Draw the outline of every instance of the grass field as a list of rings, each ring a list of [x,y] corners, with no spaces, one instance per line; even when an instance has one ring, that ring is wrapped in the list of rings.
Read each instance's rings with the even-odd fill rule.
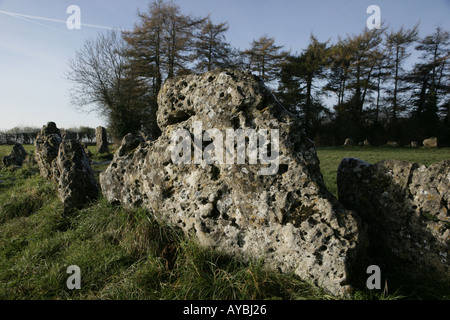
[[[450,148],[433,149],[419,148],[414,148],[364,147],[324,147],[317,150],[318,155],[321,165],[321,171],[323,175],[325,184],[330,192],[337,196],[337,186],[336,181],[337,173],[337,169],[343,158],[357,158],[370,163],[376,163],[383,160],[391,159],[400,160],[421,164],[428,166],[435,163],[445,160],[450,159]]]
[[[335,299],[320,289],[302,281],[293,275],[283,275],[265,270],[261,262],[244,263],[210,250],[203,250],[192,241],[168,226],[158,224],[144,209],[126,210],[110,204],[103,198],[70,216],[63,216],[62,205],[57,197],[55,184],[40,178],[36,166],[26,166],[14,171],[0,167],[0,299],[193,299],[287,299]],[[373,163],[386,158],[405,160],[426,164],[450,158],[450,149],[428,150],[412,149],[323,148],[318,150],[326,185],[334,192],[337,166],[344,157],[357,157]],[[390,291],[386,295],[382,291],[362,289],[355,291],[353,299],[450,298],[449,292],[429,284],[414,284],[413,288],[399,280],[399,285],[389,284]],[[69,290],[66,285],[67,269],[71,265],[78,265],[82,271],[81,290]],[[10,153],[11,146],[0,146],[0,156]],[[101,157],[91,148],[94,154],[94,160],[103,161]],[[175,250],[173,255],[164,254],[169,247]],[[104,170],[105,166],[93,167],[98,171]],[[31,151],[33,147],[27,146],[27,151]]]

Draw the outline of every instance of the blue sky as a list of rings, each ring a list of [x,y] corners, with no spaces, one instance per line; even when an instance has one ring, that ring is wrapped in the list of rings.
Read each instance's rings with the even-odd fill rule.
[[[248,47],[252,40],[265,34],[276,38],[277,43],[294,52],[300,52],[308,45],[310,33],[314,33],[322,42],[330,39],[334,43],[339,36],[344,37],[349,34],[358,34],[364,29],[369,16],[366,12],[368,5],[378,5],[381,9],[382,19],[396,31],[402,26],[411,27],[420,22],[420,35],[424,36],[433,32],[438,25],[450,31],[450,0],[311,0],[175,0],[185,14],[191,13],[196,16],[211,14],[211,18],[215,23],[228,22],[230,26],[227,38],[235,47],[243,49]],[[91,27],[82,26],[81,30],[69,30],[64,23],[28,18],[17,18],[0,12],[0,130],[20,126],[33,126],[40,127],[50,121],[54,121],[62,128],[77,127],[81,125],[94,127],[107,124],[96,113],[86,114],[76,112],[70,104],[68,89],[72,86],[64,79],[64,73],[67,69],[67,62],[82,45],[85,40],[105,30]],[[138,9],[145,11],[151,1],[146,0],[0,0],[0,11],[54,19],[64,21],[71,15],[65,12],[70,5],[78,5],[81,10],[81,23],[105,26],[123,29],[131,29],[138,20],[136,13]]]

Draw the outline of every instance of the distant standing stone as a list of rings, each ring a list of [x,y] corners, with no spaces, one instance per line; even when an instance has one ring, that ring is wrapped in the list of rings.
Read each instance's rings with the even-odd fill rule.
[[[12,166],[10,165],[22,166],[23,163],[27,155],[27,153],[23,146],[19,143],[16,143],[13,148],[9,156],[7,156],[3,157],[3,163],[5,167]]]
[[[42,129],[38,135],[35,141],[35,159],[39,167],[42,176],[47,179],[53,179],[53,171],[51,165],[53,160],[58,157],[59,146],[62,142],[61,131],[59,130],[54,122],[48,122]]]
[[[399,147],[399,144],[395,141],[389,141],[387,144],[387,146],[392,147]]]
[[[96,139],[97,147],[98,151],[100,154],[109,153],[107,137],[106,129],[103,127],[100,126],[96,128]]]
[[[438,139],[435,137],[431,138],[430,138],[423,141],[423,145],[428,148],[437,148],[438,144]]]
[[[344,146],[353,146],[354,144],[354,143],[353,139],[349,138],[348,137],[345,141]]]

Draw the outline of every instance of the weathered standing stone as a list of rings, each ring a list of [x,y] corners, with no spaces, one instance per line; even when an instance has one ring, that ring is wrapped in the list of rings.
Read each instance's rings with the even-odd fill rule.
[[[64,211],[67,213],[76,208],[81,208],[90,201],[96,199],[98,195],[98,187],[89,160],[86,155],[84,147],[78,140],[70,139],[70,134],[65,134],[61,139],[61,133],[54,122],[49,122],[41,131],[35,142],[35,158],[40,170],[42,177],[53,180],[58,183],[58,194],[64,206]]]
[[[41,175],[45,178],[52,179],[53,173],[52,167],[51,165],[53,161],[58,155],[59,150],[59,146],[62,141],[61,135],[61,131],[59,130],[54,122],[49,122],[41,131],[38,135],[35,141],[35,159],[39,167]]]
[[[23,146],[19,143],[15,143],[11,152],[9,156],[4,156],[2,160],[5,167],[16,165],[14,166],[22,166],[23,162],[24,162],[26,157],[27,157],[27,153]]]
[[[96,128],[96,141],[97,149],[100,154],[109,153],[108,142],[107,133],[105,128],[100,126]]]
[[[399,144],[395,141],[389,141],[388,143],[387,141],[387,146],[392,147],[399,147]]]
[[[47,125],[44,125],[40,132],[39,136],[47,136],[52,134],[56,134],[61,137],[62,137],[61,131],[60,130],[57,126],[55,122],[48,122]]]
[[[374,256],[374,264],[382,265],[386,268],[395,268],[404,272],[413,277],[428,276],[434,276],[437,280],[450,281],[450,265],[449,261],[450,229],[449,201],[450,195],[450,160],[444,161],[428,167],[401,161],[390,160],[371,165],[358,159],[344,159],[339,167],[337,180],[339,197],[340,202],[348,208],[356,211],[368,226],[369,238]]]
[[[346,211],[325,188],[313,142],[306,137],[299,121],[281,106],[259,78],[250,73],[231,70],[215,71],[200,75],[192,75],[170,79],[163,86],[158,97],[158,124],[163,133],[156,141],[144,141],[128,135],[107,170],[99,175],[103,193],[110,202],[117,202],[126,207],[143,206],[160,218],[192,234],[202,246],[210,247],[244,259],[263,259],[267,267],[284,272],[294,272],[299,276],[325,288],[333,294],[344,295],[356,274],[359,255],[365,248],[365,236],[358,219],[351,211]],[[199,122],[204,131],[214,128],[224,135],[227,129],[238,129],[279,130],[279,171],[273,175],[260,175],[257,173],[265,167],[260,164],[221,164],[207,164],[204,159],[198,163],[175,164],[171,153],[177,145],[173,135],[179,128],[191,133],[197,130]],[[202,150],[209,142],[192,144],[195,153]]]
[[[58,157],[54,159],[52,164],[53,174],[53,179],[58,182],[58,193],[59,197],[63,203],[65,212],[67,213],[76,208],[80,210],[83,206],[97,198],[99,192],[97,183],[94,176],[89,160],[86,155],[83,145],[77,140],[64,138],[59,147]]]
[[[353,146],[354,144],[354,143],[353,139],[349,138],[347,138],[344,143],[344,146]]]
[[[437,148],[438,146],[438,139],[435,137],[431,138],[430,138],[423,141],[423,145],[428,148]]]

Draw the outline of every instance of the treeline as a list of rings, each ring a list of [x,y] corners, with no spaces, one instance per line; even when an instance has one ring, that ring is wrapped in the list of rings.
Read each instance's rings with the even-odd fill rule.
[[[15,127],[11,129],[7,130],[0,131],[0,145],[5,144],[12,145],[18,143],[28,145],[34,144],[36,137],[41,130],[41,128],[26,126],[22,127]],[[84,126],[70,128],[66,129],[62,128],[60,129],[62,134],[69,134],[73,138],[77,139],[86,144],[91,144],[96,143],[96,129],[90,127]],[[112,136],[108,135],[108,140],[111,144],[113,141]]]
[[[402,28],[396,32],[385,28],[378,30],[365,30],[360,34],[342,39],[331,45],[327,42],[319,42],[313,35],[308,47],[299,55],[291,55],[281,64],[280,83],[277,93],[285,105],[302,114],[305,128],[318,144],[342,144],[346,137],[359,141],[369,140],[372,144],[379,145],[384,144],[388,141],[397,141],[402,144],[408,144],[412,141],[420,141],[430,137],[439,137],[441,142],[448,144],[450,136],[450,120],[449,61],[450,57],[449,34],[438,27],[434,33],[423,38],[418,38],[418,25],[410,29]],[[417,61],[413,66],[408,66],[410,54],[418,55]],[[331,99],[333,110],[328,109],[323,102],[325,98]]]
[[[438,28],[431,34],[420,39],[418,26],[394,30],[384,27],[341,38],[335,43],[319,40],[311,34],[309,46],[299,53],[288,52],[272,38],[266,35],[252,41],[247,50],[237,50],[226,38],[228,23],[215,24],[207,17],[197,17],[183,14],[175,3],[158,0],[149,5],[148,12],[138,12],[138,21],[133,30],[119,34],[111,32],[86,42],[69,63],[67,78],[73,82],[72,102],[81,109],[93,108],[107,118],[114,137],[118,139],[128,133],[143,130],[155,139],[160,133],[156,121],[157,95],[165,80],[178,75],[200,73],[218,68],[235,68],[252,71],[269,84],[285,107],[301,116],[305,130],[320,145],[341,145],[347,137],[359,142],[368,139],[374,145],[381,145],[390,140],[405,144],[434,136],[438,137],[442,145],[450,144],[450,37],[449,32]],[[416,57],[415,64],[410,64],[412,54]]]

